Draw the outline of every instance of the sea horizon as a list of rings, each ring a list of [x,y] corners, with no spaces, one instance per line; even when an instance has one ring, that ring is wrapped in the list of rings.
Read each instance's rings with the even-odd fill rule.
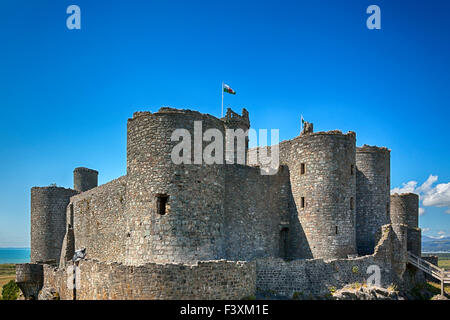
[[[0,248],[0,264],[9,264],[22,263],[26,263],[30,262],[30,248],[24,247],[6,247],[4,248]]]

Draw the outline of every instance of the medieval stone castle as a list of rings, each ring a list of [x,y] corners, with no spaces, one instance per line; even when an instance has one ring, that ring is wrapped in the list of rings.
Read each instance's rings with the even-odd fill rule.
[[[369,266],[376,265],[380,271],[380,286],[402,285],[408,251],[421,256],[421,232],[418,226],[418,196],[414,194],[390,195],[390,149],[371,146],[356,147],[356,133],[335,131],[314,133],[309,123],[298,137],[279,143],[280,165],[275,175],[261,175],[259,165],[221,164],[174,164],[170,154],[177,142],[170,141],[172,132],[181,127],[193,133],[195,121],[201,121],[203,130],[214,128],[225,134],[227,128],[248,130],[250,126],[249,115],[245,108],[240,115],[228,109],[225,117],[220,118],[190,110],[162,108],[157,112],[137,112],[127,122],[127,175],[98,187],[98,171],[85,168],[74,169],[74,189],[56,187],[34,187],[31,191],[31,264],[17,265],[17,281],[27,297],[46,299],[57,296],[62,299],[239,299],[265,291],[291,298],[296,291],[312,298],[327,294],[331,288],[340,288],[353,282],[366,283]],[[85,258],[75,262],[71,259],[77,250],[86,248]],[[249,157],[261,150],[248,150]]]

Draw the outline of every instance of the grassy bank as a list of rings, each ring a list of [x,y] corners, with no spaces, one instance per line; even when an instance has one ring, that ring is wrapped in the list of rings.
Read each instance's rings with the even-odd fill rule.
[[[429,291],[436,295],[439,294],[440,294],[440,283],[435,282],[431,281],[428,281],[427,284]],[[450,286],[448,285],[447,284],[444,288],[446,294],[449,295],[450,295]]]
[[[439,263],[438,261],[439,267],[449,270],[450,270],[450,253],[438,253],[440,254],[436,254],[439,258]]]
[[[450,270],[450,259],[441,260],[440,258],[439,263],[439,267],[443,268],[447,270]]]
[[[15,278],[15,264],[0,264],[0,298],[1,300],[2,292],[2,287],[11,280],[14,280]]]

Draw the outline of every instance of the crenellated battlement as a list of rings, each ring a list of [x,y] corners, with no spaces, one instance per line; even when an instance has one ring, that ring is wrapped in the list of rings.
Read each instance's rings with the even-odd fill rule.
[[[361,147],[357,147],[357,152],[384,152],[388,153],[392,151],[391,150],[385,147],[372,146],[365,144]]]
[[[233,128],[242,128],[240,127],[250,128],[250,124],[249,115],[248,111],[244,108],[242,110],[242,114],[240,115],[232,110],[231,108],[227,108],[226,116],[220,119],[226,123],[228,127]]]

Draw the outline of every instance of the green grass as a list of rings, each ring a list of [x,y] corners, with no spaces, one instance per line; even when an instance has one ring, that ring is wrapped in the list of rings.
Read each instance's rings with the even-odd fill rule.
[[[450,258],[448,259],[443,259],[439,258],[438,265],[440,268],[444,268],[445,269],[450,270]]]
[[[0,276],[11,275],[15,275],[15,264],[0,264]]]
[[[0,264],[0,298],[1,300],[2,292],[2,287],[11,280],[15,280],[15,264]]]
[[[427,282],[427,286],[429,290],[429,291],[436,295],[436,294],[440,294],[441,291],[440,286],[440,285],[441,284],[429,281]],[[445,293],[450,294],[450,288],[447,284],[446,286],[444,286]]]

